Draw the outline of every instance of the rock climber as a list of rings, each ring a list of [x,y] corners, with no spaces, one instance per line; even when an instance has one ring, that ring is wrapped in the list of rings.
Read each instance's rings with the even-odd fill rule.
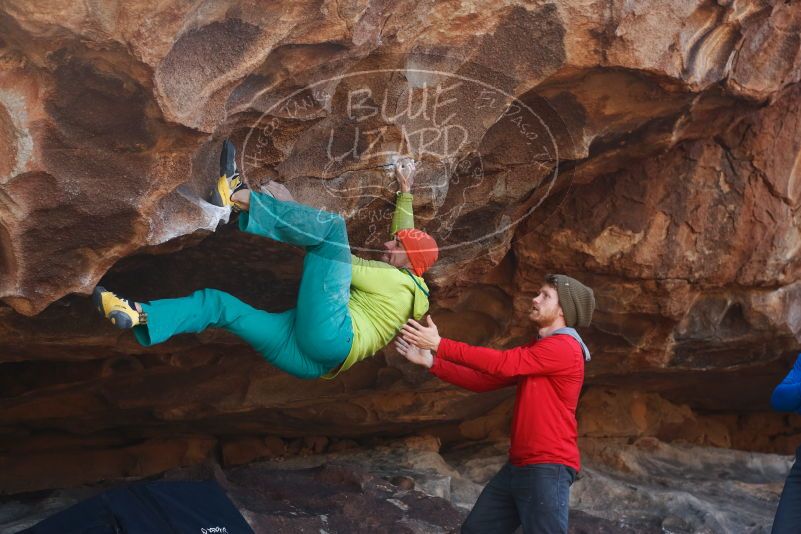
[[[795,461],[786,479],[775,516],[771,534],[796,534],[801,531],[801,445],[795,452]],[[771,405],[776,411],[801,413],[801,354],[799,354],[793,366],[788,374],[774,390],[771,397]]]
[[[287,187],[271,181],[262,192],[251,190],[237,171],[234,145],[226,139],[220,157],[220,177],[211,198],[212,203],[239,211],[238,226],[241,231],[306,248],[296,307],[281,313],[271,313],[257,309],[221,290],[203,289],[181,298],[137,302],[117,295],[99,286],[94,290],[93,301],[99,312],[119,328],[132,329],[137,340],[145,347],[160,343],[179,333],[198,333],[210,327],[225,329],[245,340],[271,364],[298,378],[332,378],[385,347],[409,318],[421,319],[429,307],[429,290],[422,276],[438,258],[438,245],[430,235],[414,227],[411,190],[417,166],[412,158],[400,158],[395,165],[395,175],[400,185],[391,226],[392,239],[385,243],[381,261],[364,260],[351,254],[345,221],[342,216],[295,202]]]
[[[517,389],[512,421],[509,461],[488,483],[462,526],[462,533],[512,533],[522,524],[524,533],[567,533],[570,488],[580,468],[577,434],[576,408],[583,382],[585,362],[590,360],[589,350],[573,327],[589,326],[595,306],[594,292],[576,279],[560,274],[547,276],[532,302],[529,318],[538,329],[538,337],[528,344],[506,350],[477,347],[440,337],[437,327],[429,315],[426,326],[410,318],[395,343],[397,350],[413,363],[426,367],[438,378],[478,393],[514,385]]]

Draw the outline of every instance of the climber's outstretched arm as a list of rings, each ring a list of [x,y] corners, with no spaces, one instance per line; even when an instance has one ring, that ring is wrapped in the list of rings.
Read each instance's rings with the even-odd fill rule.
[[[395,210],[393,216],[390,234],[394,236],[399,230],[413,228],[414,224],[411,189],[413,185],[416,172],[416,165],[413,159],[409,158],[402,158],[398,162],[395,168],[395,175],[399,184],[399,190],[397,194]]]
[[[414,228],[414,222],[411,190],[416,172],[415,162],[410,158],[401,158],[395,167],[395,176],[399,184],[399,190],[396,196],[396,203],[391,226],[391,235],[394,236],[399,230]],[[381,293],[394,286],[398,271],[384,261],[372,261],[363,259],[352,255],[352,278],[351,282],[354,287],[373,293]]]

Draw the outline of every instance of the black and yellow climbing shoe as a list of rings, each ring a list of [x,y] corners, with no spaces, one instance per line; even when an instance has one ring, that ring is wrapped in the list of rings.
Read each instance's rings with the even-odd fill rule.
[[[225,139],[223,145],[220,157],[220,176],[212,193],[210,202],[220,207],[226,207],[230,206],[236,208],[236,206],[231,199],[232,195],[238,191],[247,187],[237,170],[236,163],[236,151],[234,145],[229,139]]]
[[[92,298],[94,305],[103,316],[110,320],[112,324],[122,329],[127,329],[140,324],[144,324],[143,315],[136,310],[135,304],[132,300],[122,298],[107,290],[101,286],[97,286],[94,290]]]

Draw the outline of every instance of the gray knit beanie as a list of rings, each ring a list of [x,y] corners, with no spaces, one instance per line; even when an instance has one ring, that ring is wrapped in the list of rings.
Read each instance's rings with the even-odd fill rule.
[[[545,279],[547,283],[554,286],[557,290],[559,302],[564,314],[565,322],[568,327],[584,327],[589,326],[595,306],[595,300],[593,290],[575,279],[562,274],[548,274]]]

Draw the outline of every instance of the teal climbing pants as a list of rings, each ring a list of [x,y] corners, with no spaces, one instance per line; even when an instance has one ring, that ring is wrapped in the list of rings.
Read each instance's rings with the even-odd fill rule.
[[[256,309],[225,292],[214,289],[204,289],[182,298],[157,300],[141,304],[148,317],[147,324],[133,328],[136,338],[144,346],[161,343],[178,333],[198,333],[210,327],[222,328],[235,334],[255,348],[268,362],[294,376],[307,379],[320,377],[340,365],[349,354],[353,338],[352,323],[348,308],[351,278],[351,256],[345,223],[342,216],[293,202],[284,202],[265,194],[251,192],[249,212],[240,213],[239,226],[243,231],[286,243],[305,247],[306,251],[296,308],[280,313],[271,313]]]

